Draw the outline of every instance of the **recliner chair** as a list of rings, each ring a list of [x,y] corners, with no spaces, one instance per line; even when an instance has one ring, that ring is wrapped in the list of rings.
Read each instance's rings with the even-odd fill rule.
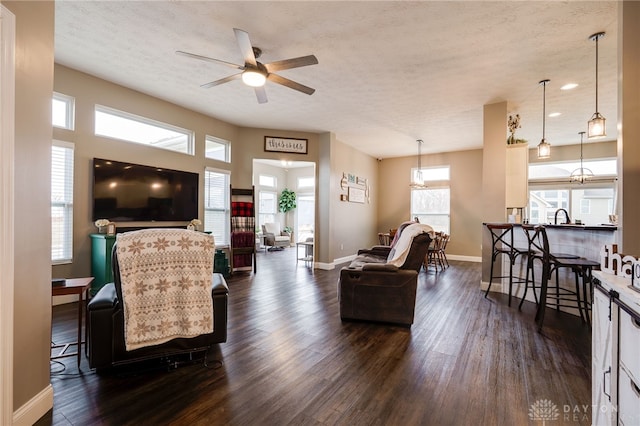
[[[191,267],[199,267],[212,274],[211,287],[213,331],[190,337],[179,337],[160,343],[128,350],[125,333],[125,308],[123,302],[123,291],[120,260],[118,254],[118,240],[114,246],[112,253],[112,265],[114,282],[104,285],[87,306],[88,346],[89,366],[99,371],[123,364],[145,360],[195,352],[206,351],[212,344],[227,342],[227,308],[228,288],[223,276],[218,273],[213,273],[213,242],[210,236],[211,268],[208,263],[200,265],[200,260],[194,260],[193,254],[189,252],[193,247],[192,243],[197,245],[210,244],[203,239],[207,235],[193,231],[175,229],[165,230],[152,230],[134,231],[146,235],[157,235],[160,242],[157,248],[158,252],[174,248],[176,244],[183,244],[183,248],[175,251],[182,252],[187,271]],[[173,281],[178,287],[190,288],[190,280],[185,279]],[[151,285],[148,283],[136,284],[136,289]],[[182,271],[181,267],[169,269],[171,273]]]
[[[413,325],[417,285],[417,277],[434,234],[431,226],[414,223],[399,229],[401,233],[390,247],[376,246],[368,250],[360,250],[357,257],[351,262],[350,266],[341,268],[338,284],[338,293],[341,319],[345,320],[349,319],[401,324],[407,326]]]
[[[291,237],[289,233],[280,230],[280,223],[275,223],[266,223],[262,225],[262,229],[264,238],[264,245],[267,246],[269,251],[276,250],[280,250],[286,247],[290,246]]]

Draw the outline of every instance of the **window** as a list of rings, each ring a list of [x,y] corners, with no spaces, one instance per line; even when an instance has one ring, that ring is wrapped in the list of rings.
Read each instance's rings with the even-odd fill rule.
[[[411,218],[418,217],[420,222],[429,225],[436,231],[440,231],[450,234],[450,190],[448,187],[442,188],[411,189]]]
[[[259,185],[262,186],[268,187],[275,188],[277,184],[277,178],[273,176],[259,174]]]
[[[205,139],[205,157],[212,159],[229,163],[231,162],[231,155],[230,151],[231,149],[230,142],[222,139],[207,135]]]
[[[229,191],[230,181],[230,176],[228,171],[224,171],[207,168],[205,171],[204,218],[204,230],[213,234],[216,246],[229,246],[230,209],[229,205],[230,199]]]
[[[450,233],[450,191],[448,182],[450,178],[450,166],[441,166],[439,167],[430,167],[421,169],[421,177],[424,182],[437,182],[433,186],[411,190],[411,218],[417,217],[421,223],[428,224],[436,231]],[[412,170],[412,178],[417,179],[418,168]]]
[[[275,216],[277,212],[277,193],[270,191],[259,191],[259,195],[258,226],[261,230],[263,223],[275,223]]]
[[[615,159],[596,159],[583,162],[585,167],[590,168],[594,174],[594,178],[582,184],[574,183],[569,180],[569,176],[572,170],[579,167],[579,163],[548,162],[543,164],[530,164],[529,169],[529,195],[528,218],[530,223],[534,224],[555,223],[556,210],[563,208],[567,211],[572,222],[579,220],[588,225],[595,225],[609,222],[609,215],[613,213],[616,188],[616,170],[617,164]],[[565,222],[564,214],[558,217],[559,222]]]
[[[73,244],[73,181],[74,159],[74,144],[54,140],[52,147],[51,180],[51,259],[53,264],[67,263],[72,261]]]
[[[315,178],[313,177],[299,177],[298,180],[298,184],[297,182],[298,189],[310,189],[315,187]]]
[[[101,136],[137,143],[193,155],[193,132],[178,127],[103,106],[95,105],[95,134]]]
[[[307,238],[314,237],[315,209],[315,197],[313,193],[307,194],[299,194],[297,198],[296,219],[297,224],[296,236],[296,241],[305,241]]]
[[[54,92],[52,100],[52,122],[53,126],[74,131],[74,121],[75,99],[69,96]]]

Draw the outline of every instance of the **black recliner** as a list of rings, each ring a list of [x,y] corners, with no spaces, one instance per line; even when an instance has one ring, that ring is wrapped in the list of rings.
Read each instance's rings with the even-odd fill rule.
[[[176,338],[165,343],[154,346],[145,347],[129,351],[126,351],[124,331],[124,316],[122,300],[122,293],[116,243],[112,252],[112,265],[114,282],[104,285],[88,304],[87,313],[88,340],[87,344],[88,348],[89,366],[99,371],[122,364],[194,352],[206,351],[211,345],[226,342],[227,336],[227,310],[228,288],[223,276],[212,272],[213,276],[211,289],[213,301],[214,331],[208,334],[204,334],[190,338]]]

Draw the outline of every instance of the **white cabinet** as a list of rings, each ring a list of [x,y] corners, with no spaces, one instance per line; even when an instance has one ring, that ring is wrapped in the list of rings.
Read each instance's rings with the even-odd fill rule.
[[[629,288],[630,279],[597,271],[593,273],[596,280],[593,293],[592,348],[592,425],[640,425],[640,294]]]
[[[508,145],[506,151],[506,187],[505,200],[507,208],[522,208],[528,206],[528,144],[515,144],[513,145]]]
[[[593,295],[592,348],[592,424],[600,426],[615,424],[614,405],[612,400],[617,396],[612,393],[612,361],[613,338],[613,324],[610,319],[611,305],[610,296],[596,287]]]

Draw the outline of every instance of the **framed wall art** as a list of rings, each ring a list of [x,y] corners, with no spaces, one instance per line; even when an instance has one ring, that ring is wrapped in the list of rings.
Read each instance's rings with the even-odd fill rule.
[[[308,139],[287,138],[270,136],[265,136],[264,141],[264,150],[267,152],[279,152],[301,154],[308,154]]]

